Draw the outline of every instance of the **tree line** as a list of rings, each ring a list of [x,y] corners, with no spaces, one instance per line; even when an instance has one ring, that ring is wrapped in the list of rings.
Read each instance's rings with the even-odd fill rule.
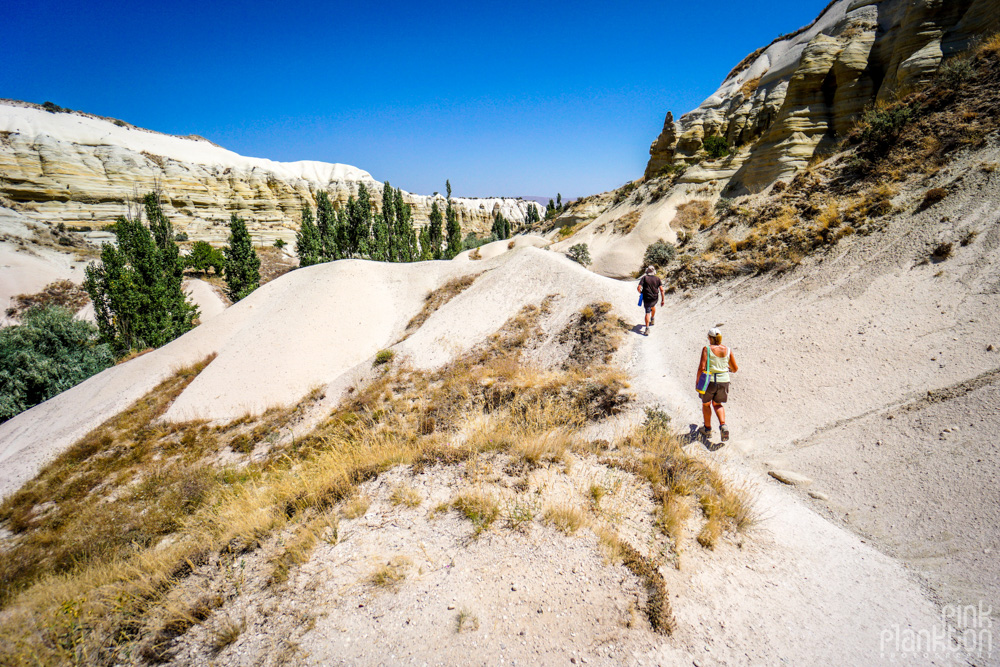
[[[199,313],[197,306],[190,301],[182,286],[184,269],[189,266],[201,267],[207,265],[222,269],[228,297],[234,302],[243,299],[258,287],[260,263],[244,220],[235,213],[231,214],[229,239],[221,255],[207,244],[195,248],[189,259],[181,256],[170,221],[163,212],[158,193],[148,193],[136,213],[120,217],[111,228],[117,243],[103,245],[100,261],[87,267],[84,287],[93,302],[101,342],[109,345],[116,356],[123,356],[131,351],[160,347],[193,328]],[[143,222],[143,209],[148,224]]]
[[[385,182],[381,195],[381,211],[374,211],[372,195],[364,182],[359,184],[357,196],[351,195],[344,207],[337,210],[326,191],[318,192],[315,214],[309,205],[303,206],[301,226],[296,236],[296,247],[301,267],[343,259],[360,258],[389,262],[409,262],[452,258],[463,250],[458,212],[452,200],[450,181],[446,181],[447,199],[443,215],[437,202],[433,202],[429,218],[429,224],[417,232],[414,224],[411,205],[404,201],[402,191]]]

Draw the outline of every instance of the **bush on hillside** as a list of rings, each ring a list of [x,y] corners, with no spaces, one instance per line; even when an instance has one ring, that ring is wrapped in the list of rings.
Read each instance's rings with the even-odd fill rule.
[[[0,329],[0,422],[5,421],[30,408],[70,388],[110,366],[114,360],[109,345],[98,343],[98,329],[91,323],[74,319],[71,310],[58,306],[37,306],[29,309],[22,317],[22,324]]]
[[[899,137],[905,127],[916,117],[919,109],[915,106],[902,104],[891,106],[877,106],[866,110],[862,116],[857,134],[857,138],[860,144],[858,151],[858,156],[862,161],[862,166],[871,164],[886,156]]]
[[[704,139],[703,146],[710,159],[718,159],[729,155],[730,151],[729,145],[725,138],[718,136],[711,136]]]
[[[208,273],[209,269],[214,269],[216,275],[221,275],[225,264],[225,259],[221,251],[213,247],[205,241],[197,241],[194,244],[190,253],[185,259],[185,266],[198,272]]]
[[[674,258],[676,252],[674,246],[661,239],[647,247],[643,260],[643,268],[652,265],[658,267],[666,267]]]
[[[567,252],[567,256],[574,261],[584,266],[589,266],[592,260],[591,259],[588,245],[585,243],[579,243],[569,248]]]

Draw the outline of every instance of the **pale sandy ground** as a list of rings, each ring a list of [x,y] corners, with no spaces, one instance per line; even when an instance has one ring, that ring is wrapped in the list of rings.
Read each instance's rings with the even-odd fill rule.
[[[510,239],[497,241],[483,245],[478,248],[479,254],[478,259],[482,260],[494,258],[513,249],[525,247],[532,247],[541,248],[551,245],[549,241],[543,237],[531,235],[522,235]],[[460,261],[476,261],[471,257],[475,252],[475,250],[468,250],[456,255],[455,260]]]
[[[760,526],[741,544],[682,556],[682,570],[665,571],[680,629],[668,640],[640,628],[614,637],[610,654],[598,652],[601,629],[618,625],[571,601],[565,566],[593,582],[594,604],[612,616],[624,605],[628,581],[612,592],[599,583],[611,576],[585,534],[556,551],[547,533],[495,538],[487,554],[456,545],[456,534],[413,526],[435,545],[427,562],[438,564],[446,551],[469,571],[452,582],[496,629],[487,634],[433,634],[430,624],[453,622],[446,595],[426,588],[445,581],[441,572],[349,614],[350,588],[323,588],[344,561],[382,548],[394,531],[359,531],[356,541],[317,551],[298,578],[316,590],[310,609],[342,609],[300,637],[317,662],[361,664],[404,662],[495,664],[499,655],[518,664],[565,664],[577,652],[594,664],[881,664],[963,664],[951,651],[927,656],[895,652],[893,632],[936,631],[942,604],[998,601],[998,534],[995,380],[1000,319],[998,307],[1000,238],[996,207],[978,194],[1000,176],[980,175],[968,191],[881,234],[849,239],[823,262],[811,261],[786,277],[756,279],[670,296],[649,338],[632,335],[625,350],[640,402],[659,404],[683,424],[698,422],[692,388],[696,358],[707,328],[720,323],[740,362],[729,413],[735,439],[725,448],[704,454],[756,488]],[[176,342],[107,372],[0,426],[0,493],[7,494],[57,451],[144,393],[175,368],[217,351],[219,356],[171,407],[170,418],[234,418],[244,411],[295,400],[312,388],[361,372],[379,349],[393,345],[429,290],[458,274],[486,270],[471,288],[442,308],[397,349],[423,367],[437,367],[490,333],[524,304],[559,293],[548,327],[554,329],[587,302],[608,300],[637,323],[634,284],[595,276],[554,252],[525,248],[480,262],[439,262],[389,267],[366,262],[341,262],[293,272],[263,288]],[[265,619],[215,659],[220,664],[244,664],[268,657],[261,639],[278,628]],[[980,236],[941,265],[921,263],[940,239],[960,236],[973,228]],[[552,626],[539,622],[532,606],[551,597],[573,607]],[[503,591],[511,572],[531,571],[533,594],[510,600]],[[813,483],[798,490],[767,477],[768,464],[808,475]],[[278,611],[304,604],[291,593],[272,601]],[[371,519],[401,526],[397,513],[376,511]],[[972,664],[998,664],[994,654],[972,657]],[[406,620],[418,625],[414,635],[401,627]],[[830,500],[810,498],[805,491],[823,492]],[[532,640],[513,632],[528,625]],[[295,624],[285,612],[273,616]]]

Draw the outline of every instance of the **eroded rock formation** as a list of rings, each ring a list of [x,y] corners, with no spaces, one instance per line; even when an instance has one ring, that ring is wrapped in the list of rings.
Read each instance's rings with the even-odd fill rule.
[[[652,145],[645,176],[652,179],[674,162],[689,165],[683,179],[690,183],[730,179],[729,191],[735,193],[760,190],[779,179],[788,179],[850,130],[867,104],[906,95],[930,80],[945,57],[967,48],[973,39],[1000,29],[1000,0],[834,0],[811,25],[778,39],[745,59],[730,74],[719,89],[698,108],[675,122],[669,113],[662,132]],[[708,136],[725,136],[734,153],[720,160],[707,160],[702,145]]]
[[[281,163],[238,155],[199,137],[174,137],[135,127],[122,122],[81,113],[51,113],[33,104],[0,100],[0,196],[30,217],[47,222],[62,222],[70,226],[108,224],[125,212],[125,200],[134,194],[148,192],[158,182],[166,201],[165,208],[177,231],[186,232],[191,238],[222,242],[227,237],[230,212],[237,212],[246,219],[256,240],[292,239],[299,224],[304,203],[314,207],[316,194],[325,189],[336,204],[343,204],[364,182],[379,204],[382,185],[365,171],[347,165],[312,162]],[[545,212],[537,202],[512,199],[456,199],[463,231],[489,232],[496,209],[515,224],[523,222],[530,207]],[[426,225],[434,197],[406,193],[405,198],[412,206],[417,225]],[[446,199],[439,194],[437,200],[443,210]]]

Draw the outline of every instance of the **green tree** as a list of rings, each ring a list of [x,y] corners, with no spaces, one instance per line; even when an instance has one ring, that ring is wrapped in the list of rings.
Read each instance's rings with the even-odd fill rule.
[[[430,245],[431,255],[433,259],[441,259],[442,255],[443,235],[443,217],[440,209],[436,201],[433,202],[429,218],[428,234],[428,238]]]
[[[99,329],[88,322],[74,319],[72,311],[58,306],[35,306],[23,314],[21,324],[0,328],[0,423],[78,384],[86,379],[112,365],[114,359],[109,345],[98,342]]]
[[[491,230],[492,236],[499,240],[510,238],[510,223],[505,218],[499,210],[494,212],[494,218]]]
[[[562,202],[561,193],[557,193],[556,206],[557,210],[561,211],[563,210],[563,206]]]
[[[452,188],[450,184],[450,180],[446,179],[446,186],[447,200],[449,200],[450,201],[452,193]]]
[[[463,250],[463,242],[461,236],[461,229],[457,212],[450,197],[451,191],[450,181],[446,181],[446,188],[449,195],[446,206],[445,217],[447,237],[447,248],[444,256],[449,259],[454,257]]]
[[[403,262],[411,262],[416,260],[418,256],[417,236],[414,228],[411,209],[410,205],[404,202],[402,190],[397,188],[394,194],[394,205],[395,221],[393,229],[396,242],[396,261]]]
[[[419,257],[420,261],[426,261],[434,259],[434,252],[433,245],[430,238],[429,226],[425,226],[420,230],[419,237]]]
[[[221,251],[213,247],[205,241],[196,241],[193,245],[190,253],[185,259],[185,266],[198,272],[207,273],[209,269],[214,269],[216,275],[222,275],[225,262],[225,259]]]
[[[244,298],[254,291],[259,286],[260,280],[259,270],[260,266],[260,260],[256,253],[249,233],[244,220],[232,212],[230,222],[230,234],[227,246],[224,251],[226,259],[225,272],[225,278],[227,286],[227,294],[232,301],[236,302]]]
[[[395,214],[394,210],[395,198],[395,191],[387,180],[383,185],[382,198],[382,207],[381,214],[376,216],[373,221],[371,233],[371,246],[369,250],[369,257],[376,261],[400,261],[396,258],[398,251],[397,247],[398,243],[393,233],[393,227],[395,223]]]
[[[372,216],[370,195],[366,185],[363,182],[359,184],[357,198],[349,199],[347,214],[347,228],[346,233],[347,246],[342,253],[343,257],[359,257],[368,254],[370,240]]]
[[[152,193],[144,198],[146,214],[151,222],[150,229],[143,224],[141,213],[134,218],[123,216],[111,227],[118,243],[103,245],[100,262],[87,266],[84,286],[94,304],[95,314],[102,341],[110,345],[115,355],[122,355],[129,351],[161,346],[191,329],[198,314],[198,308],[188,301],[182,287],[183,267],[169,222],[162,213],[157,195]]]
[[[300,228],[296,234],[296,251],[298,255],[301,268],[322,262],[324,256],[323,239],[319,230],[314,222],[312,210],[307,204],[302,207],[302,220]]]
[[[337,214],[327,192],[321,190],[317,195],[317,228],[320,241],[320,252],[315,256],[317,260],[311,263],[340,259],[344,256],[340,239]]]

